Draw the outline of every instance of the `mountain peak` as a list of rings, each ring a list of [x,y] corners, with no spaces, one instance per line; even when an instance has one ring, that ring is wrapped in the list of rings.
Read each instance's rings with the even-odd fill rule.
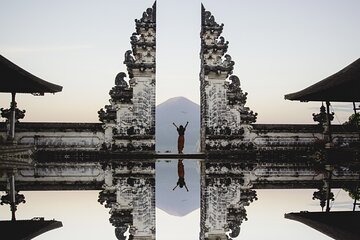
[[[178,97],[174,97],[167,100],[159,104],[158,107],[162,107],[160,106],[165,105],[177,103],[189,104],[198,105],[198,104],[192,101],[185,97],[181,96],[176,96]]]

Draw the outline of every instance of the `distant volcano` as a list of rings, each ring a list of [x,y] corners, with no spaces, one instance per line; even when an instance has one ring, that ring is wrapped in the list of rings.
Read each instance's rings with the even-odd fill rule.
[[[168,100],[160,104],[156,108],[156,150],[161,152],[170,151],[176,154],[177,150],[177,137],[178,135],[176,129],[172,124],[174,121],[177,126],[181,125],[185,125],[188,120],[189,124],[185,134],[185,146],[184,151],[185,153],[196,152],[199,141],[200,129],[200,106],[184,97],[176,97]]]

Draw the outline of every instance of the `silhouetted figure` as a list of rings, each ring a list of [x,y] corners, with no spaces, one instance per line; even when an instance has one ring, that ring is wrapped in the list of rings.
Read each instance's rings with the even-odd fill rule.
[[[177,129],[179,135],[178,140],[178,153],[181,154],[183,153],[185,139],[184,136],[186,128],[189,122],[187,122],[184,128],[181,124],[178,128],[174,122],[173,124]]]
[[[178,174],[179,180],[178,178],[177,185],[172,189],[175,190],[178,185],[181,189],[182,188],[185,186],[186,190],[189,191],[186,185],[184,177],[185,172],[184,171],[184,166],[181,158],[180,160],[179,158],[178,163]]]

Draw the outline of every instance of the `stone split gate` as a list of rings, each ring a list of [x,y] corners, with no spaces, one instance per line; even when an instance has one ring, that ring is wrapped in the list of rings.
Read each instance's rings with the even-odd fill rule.
[[[26,144],[35,145],[39,151],[94,151],[140,153],[155,154],[155,130],[156,44],[156,2],[152,7],[147,9],[139,20],[135,20],[135,32],[130,36],[131,49],[124,53],[124,63],[127,68],[127,73],[121,72],[115,77],[115,86],[109,91],[110,103],[98,111],[100,123],[17,123],[15,141],[19,144]],[[201,6],[201,44],[200,57],[201,63],[200,74],[201,118],[200,140],[201,152],[208,153],[251,151],[273,151],[280,150],[285,151],[312,150],[318,146],[322,146],[324,142],[324,128],[326,128],[326,119],[314,117],[315,120],[322,119],[318,125],[262,124],[255,124],[258,115],[246,106],[247,93],[243,91],[239,77],[233,74],[235,63],[232,58],[227,52],[229,43],[222,35],[224,24],[218,24],[211,13]],[[333,142],[338,145],[351,144],[359,140],[358,134],[355,129],[341,126],[333,126]],[[6,142],[9,126],[8,121],[0,124],[0,141]],[[8,117],[7,110],[2,109],[2,117]],[[17,114],[17,118],[24,118],[23,114]]]

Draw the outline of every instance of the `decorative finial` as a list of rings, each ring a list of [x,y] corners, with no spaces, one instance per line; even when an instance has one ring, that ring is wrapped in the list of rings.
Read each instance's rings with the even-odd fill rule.
[[[126,73],[122,72],[118,73],[115,79],[115,85],[123,88],[127,88],[128,86],[128,85],[124,78],[126,77]]]

